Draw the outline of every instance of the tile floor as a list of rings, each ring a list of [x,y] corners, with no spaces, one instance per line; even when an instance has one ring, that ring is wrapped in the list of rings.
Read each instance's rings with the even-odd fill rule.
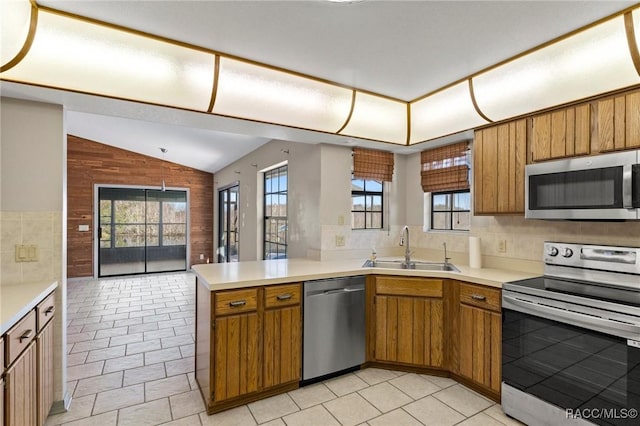
[[[72,281],[68,282],[68,387],[73,396],[71,408],[67,413],[50,416],[45,425],[83,425],[100,426],[123,425],[217,425],[327,425],[438,425],[495,426],[520,424],[503,414],[499,406],[450,379],[376,369],[366,369],[210,416],[206,415],[194,376],[194,276],[188,272],[148,276]]]

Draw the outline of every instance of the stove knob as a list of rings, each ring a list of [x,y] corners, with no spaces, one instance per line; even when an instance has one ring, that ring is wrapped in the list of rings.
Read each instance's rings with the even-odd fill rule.
[[[572,257],[573,253],[572,249],[568,248],[564,248],[562,252],[562,256],[566,258]]]
[[[557,256],[559,252],[557,248],[552,246],[547,249],[547,253],[548,255],[553,257]]]

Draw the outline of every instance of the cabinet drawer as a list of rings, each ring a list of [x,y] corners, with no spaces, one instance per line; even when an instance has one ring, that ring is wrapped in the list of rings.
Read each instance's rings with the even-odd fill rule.
[[[281,306],[285,306],[299,304],[301,299],[301,284],[288,284],[286,285],[277,285],[265,287],[265,307],[269,308]]]
[[[215,293],[215,315],[223,315],[254,311],[257,309],[257,288],[253,288],[249,289],[227,291],[223,291]]]
[[[55,313],[55,292],[52,292],[48,297],[44,299],[41,303],[37,305],[36,309],[38,321],[38,332],[40,332],[43,328],[53,317]]]
[[[380,276],[376,278],[376,293],[381,294],[407,296],[430,297],[442,297],[443,291],[443,281],[438,279],[405,278],[397,277],[384,277]]]
[[[482,308],[500,312],[501,308],[501,291],[498,289],[477,285],[460,283],[460,302]]]
[[[17,324],[6,333],[7,344],[7,365],[9,365],[16,360],[22,351],[27,348],[29,344],[33,341],[36,335],[36,314],[35,310],[32,310]]]

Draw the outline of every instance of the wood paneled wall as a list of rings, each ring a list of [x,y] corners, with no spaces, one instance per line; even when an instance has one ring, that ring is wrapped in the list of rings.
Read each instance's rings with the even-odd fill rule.
[[[67,206],[68,210],[67,257],[67,277],[84,277],[93,275],[94,262],[93,255],[93,240],[95,232],[93,228],[94,184],[132,185],[158,187],[164,178],[167,187],[181,187],[190,189],[190,234],[191,264],[204,263],[198,257],[202,253],[213,261],[213,174],[113,147],[96,142],[69,135],[67,149]],[[80,232],[77,227],[81,224],[89,224],[91,232]]]

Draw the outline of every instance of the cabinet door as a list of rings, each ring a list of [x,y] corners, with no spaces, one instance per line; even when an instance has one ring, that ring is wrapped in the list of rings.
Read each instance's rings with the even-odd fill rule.
[[[640,147],[640,92],[637,92],[616,97],[598,101],[597,106],[597,124],[598,148],[600,152],[608,152],[612,151],[637,148]]]
[[[524,213],[524,175],[526,160],[527,135],[526,120],[523,119],[484,129],[475,133],[474,148],[474,214],[509,214]]]
[[[458,334],[459,342],[459,374],[496,392],[500,392],[501,372],[501,314],[469,306],[461,303],[459,308],[459,330]]]
[[[444,305],[442,299],[435,299],[411,297],[383,296],[376,296],[375,304],[376,308],[375,353],[376,360],[402,363],[423,366],[440,367],[444,366],[444,350],[443,337],[444,315]]]
[[[264,389],[277,385],[300,380],[301,356],[301,310],[299,305],[285,308],[266,310],[264,314],[264,324],[263,328],[264,344],[263,381]]]
[[[43,425],[50,411],[53,401],[53,393],[54,389],[53,378],[53,360],[54,354],[53,337],[53,320],[49,322],[36,338],[37,351],[38,357],[38,374],[37,378],[38,400],[38,414],[39,424]]]
[[[260,335],[259,318],[257,312],[245,314],[233,315],[225,317],[220,317],[215,320],[214,391],[214,401],[221,401],[257,391],[259,387],[259,351]]]
[[[532,161],[535,162],[589,154],[590,150],[590,128],[591,124],[590,105],[584,104],[574,107],[566,108],[533,117],[532,122],[532,135],[531,139]]]
[[[32,342],[28,348],[20,355],[6,374],[6,389],[5,426],[32,426],[37,424],[37,392],[36,388],[37,382],[36,378],[37,372],[37,360],[35,342]]]

